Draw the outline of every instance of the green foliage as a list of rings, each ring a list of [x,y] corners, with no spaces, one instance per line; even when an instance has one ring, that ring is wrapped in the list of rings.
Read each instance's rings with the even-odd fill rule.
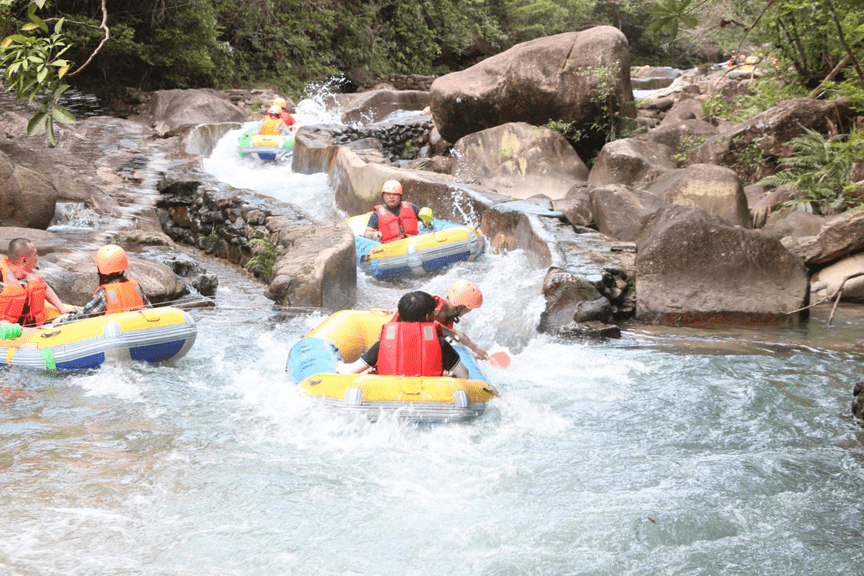
[[[709,119],[719,118],[738,123],[745,121],[777,105],[782,101],[807,96],[807,90],[799,84],[793,83],[786,83],[774,78],[765,78],[755,84],[753,89],[750,93],[739,95],[731,103],[726,100],[722,93],[713,93],[703,105],[703,110]]]
[[[0,45],[2,52],[0,67],[4,68],[7,85],[6,92],[14,91],[17,97],[33,102],[37,98],[41,98],[37,111],[28,123],[27,131],[30,136],[45,131],[51,146],[57,145],[53,123],[72,124],[75,120],[71,113],[57,103],[58,99],[70,87],[63,79],[70,67],[70,63],[61,57],[69,48],[62,31],[64,20],[60,18],[51,29],[46,22],[36,14],[36,10],[44,4],[44,0],[35,0],[28,4],[26,17],[27,21],[21,24],[18,32],[4,38]],[[14,0],[3,0],[0,4],[6,29],[10,26],[11,15],[8,11]]]
[[[649,27],[654,31],[668,34],[673,40],[677,38],[680,27],[694,28],[698,23],[698,19],[693,14],[692,0],[661,0],[649,8],[649,14],[654,18]]]
[[[690,151],[691,150],[700,146],[707,141],[707,135],[686,135],[681,138],[677,151],[673,154],[673,159],[677,162],[685,162]]]
[[[244,264],[244,268],[252,272],[257,276],[267,279],[271,278],[275,263],[277,250],[275,244],[264,238],[260,237],[251,239],[245,245],[250,248],[252,252],[251,258]]]
[[[844,194],[855,188],[850,181],[850,170],[853,162],[861,160],[864,149],[864,132],[860,133],[854,129],[847,135],[840,135],[833,139],[826,139],[818,132],[805,128],[805,132],[793,140],[796,154],[779,160],[784,169],[774,175],[762,179],[759,184],[774,187],[792,184],[797,185],[804,197],[786,204],[801,210],[827,215],[847,209],[855,205],[858,201]]]

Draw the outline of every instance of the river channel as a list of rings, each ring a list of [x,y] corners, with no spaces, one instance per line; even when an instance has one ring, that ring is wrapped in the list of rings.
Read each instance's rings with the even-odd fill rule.
[[[195,255],[220,281],[215,307],[190,311],[198,325],[198,341],[187,356],[172,366],[107,366],[95,372],[56,375],[18,370],[0,371],[0,386],[12,391],[0,403],[0,574],[18,576],[551,575],[861,574],[864,557],[864,431],[850,417],[851,390],[860,373],[864,310],[843,305],[829,327],[829,309],[817,309],[807,324],[786,328],[703,330],[624,325],[620,340],[569,342],[537,334],[543,277],[519,251],[501,255],[488,254],[435,276],[388,284],[360,275],[357,308],[393,307],[405,290],[420,289],[442,295],[455,278],[470,277],[484,289],[484,307],[468,315],[459,326],[484,348],[507,347],[514,358],[510,369],[483,367],[500,394],[480,418],[468,424],[419,427],[385,419],[374,424],[325,411],[300,395],[284,369],[290,347],[328,314],[318,310],[277,310],[262,295],[262,285],[226,264]],[[222,180],[297,204],[321,222],[343,218],[323,175],[294,175],[289,167],[235,156],[236,131],[225,135],[204,166]]]

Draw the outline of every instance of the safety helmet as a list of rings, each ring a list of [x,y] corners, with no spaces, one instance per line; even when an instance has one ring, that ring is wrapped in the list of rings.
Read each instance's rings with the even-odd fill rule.
[[[481,307],[483,300],[483,296],[481,290],[473,281],[462,279],[453,283],[448,290],[447,300],[454,306],[465,306],[469,311]]]
[[[95,258],[97,268],[100,274],[107,275],[125,271],[128,269],[129,265],[128,257],[125,251],[117,245],[110,244],[102,247],[97,251]]]
[[[282,110],[279,106],[275,105],[273,105],[267,110],[267,114],[273,116],[278,116],[281,114]]]
[[[284,98],[278,97],[272,101],[272,105],[278,106],[282,109],[285,109],[287,106],[287,102]]]
[[[388,180],[383,184],[382,189],[382,194],[386,193],[393,194],[397,194],[402,195],[403,193],[402,185],[396,180]]]

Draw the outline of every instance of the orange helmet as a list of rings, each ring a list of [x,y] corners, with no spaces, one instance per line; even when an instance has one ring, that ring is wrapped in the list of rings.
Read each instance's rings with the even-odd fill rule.
[[[463,279],[455,282],[449,287],[447,298],[451,305],[456,306],[463,305],[469,310],[481,307],[483,300],[483,296],[479,287],[473,281]]]
[[[279,107],[284,110],[287,106],[287,102],[284,98],[278,97],[272,101],[272,104]]]
[[[107,275],[125,271],[128,269],[129,265],[128,257],[125,251],[121,247],[112,244],[103,246],[97,251],[95,259],[98,271],[103,275]]]
[[[396,180],[388,180],[383,184],[382,189],[382,194],[386,193],[393,194],[397,194],[402,195],[403,193],[402,185]]]

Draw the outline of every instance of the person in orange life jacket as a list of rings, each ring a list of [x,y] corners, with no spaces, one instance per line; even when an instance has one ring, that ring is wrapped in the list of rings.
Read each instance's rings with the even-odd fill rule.
[[[128,256],[123,249],[115,245],[105,245],[98,250],[95,259],[99,276],[99,285],[91,298],[80,311],[63,318],[64,322],[89,317],[153,307],[149,301],[138,283],[134,279],[125,277],[129,266]]]
[[[281,109],[280,116],[285,126],[290,127],[295,123],[295,120],[291,114],[287,110],[287,102],[284,98],[278,97],[273,100],[272,105],[278,106]]]
[[[404,295],[400,300],[398,306],[398,319],[387,323],[382,328],[381,339],[355,361],[351,363],[337,362],[335,372],[345,374],[356,374],[366,372],[373,368],[381,375],[424,376],[450,376],[460,378],[468,378],[468,370],[461,362],[458,354],[445,338],[440,336],[434,320],[436,303],[434,297],[425,292],[415,291]]]
[[[281,117],[282,109],[276,105],[272,105],[267,111],[264,118],[260,121],[258,128],[259,135],[266,135],[275,136],[289,134],[290,132]]]
[[[419,216],[420,208],[415,204],[402,201],[403,187],[397,180],[387,180],[382,187],[382,194],[383,204],[375,206],[362,236],[385,243],[419,234]],[[425,221],[424,226],[430,226]]]
[[[446,299],[437,296],[433,296],[436,300],[435,319],[441,326],[444,335],[468,347],[481,360],[488,358],[488,353],[474,343],[461,331],[454,328],[454,324],[459,322],[460,318],[472,310],[481,307],[483,302],[482,292],[477,284],[467,279],[459,279],[449,287]]]
[[[10,241],[6,257],[0,263],[0,324],[19,324],[27,326],[41,326],[46,320],[45,305],[46,299],[62,313],[74,312],[77,308],[64,305],[44,280],[36,268],[39,256],[36,247],[28,238],[17,238]]]

